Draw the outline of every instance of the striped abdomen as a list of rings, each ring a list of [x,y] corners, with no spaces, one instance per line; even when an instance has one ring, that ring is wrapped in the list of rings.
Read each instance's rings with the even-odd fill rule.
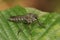
[[[23,21],[23,16],[11,16],[9,19],[10,21],[15,22]]]

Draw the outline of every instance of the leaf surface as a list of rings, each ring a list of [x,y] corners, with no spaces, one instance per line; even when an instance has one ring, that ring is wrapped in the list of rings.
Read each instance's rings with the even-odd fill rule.
[[[59,13],[55,13],[43,12],[33,8],[25,8],[18,6],[14,7],[3,11],[0,11],[0,40],[60,40],[60,14]],[[27,13],[31,13],[39,15],[38,16],[38,18],[40,22],[44,23],[45,24],[41,24],[45,26],[45,28],[42,28],[42,26],[40,26],[36,23],[32,23],[31,25],[25,25],[22,23],[17,23],[8,21],[8,18],[11,16],[26,15]],[[17,34],[19,30],[21,31],[19,32],[21,33]]]

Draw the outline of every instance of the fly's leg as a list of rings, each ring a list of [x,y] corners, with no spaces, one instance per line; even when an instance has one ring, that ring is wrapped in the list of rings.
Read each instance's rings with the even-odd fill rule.
[[[43,27],[41,28],[45,28],[44,23],[42,23],[36,18],[37,19],[37,23],[41,26]]]
[[[23,30],[19,29],[17,33],[17,35]]]

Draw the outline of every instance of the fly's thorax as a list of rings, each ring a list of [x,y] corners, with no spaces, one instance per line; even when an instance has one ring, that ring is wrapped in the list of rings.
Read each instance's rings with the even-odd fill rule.
[[[30,13],[27,15],[31,20],[32,21],[36,21],[38,16],[35,14]]]
[[[24,20],[28,23],[34,23],[32,22],[36,21],[36,18],[32,16],[34,15],[29,14],[31,15],[27,14],[29,15],[24,16]]]

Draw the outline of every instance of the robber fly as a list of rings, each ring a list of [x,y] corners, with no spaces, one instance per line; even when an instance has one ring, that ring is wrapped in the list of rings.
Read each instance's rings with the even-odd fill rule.
[[[36,21],[37,21],[37,23],[41,26],[43,26],[43,24],[38,21],[38,17],[37,14],[29,13],[25,15],[16,16],[12,16],[8,19],[11,21],[14,22],[23,22],[27,24],[30,24]]]
[[[11,16],[9,19],[10,21],[15,22],[19,22],[24,21],[28,24],[30,24],[37,20],[37,15],[35,14],[30,13],[26,15],[15,16]]]

